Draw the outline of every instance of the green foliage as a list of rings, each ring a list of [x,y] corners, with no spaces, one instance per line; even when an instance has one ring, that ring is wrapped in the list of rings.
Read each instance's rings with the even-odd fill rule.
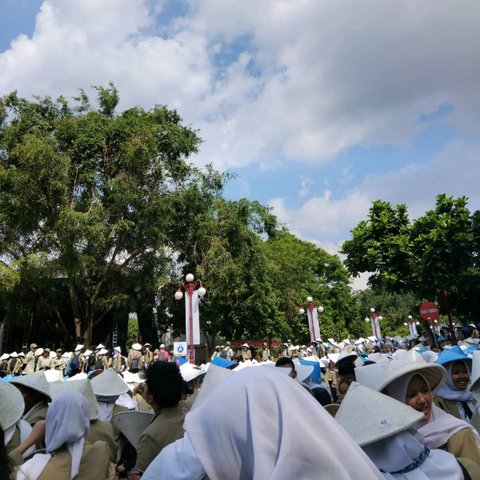
[[[352,274],[356,275],[360,272],[373,272],[370,278],[370,283],[374,288],[394,292],[411,292],[419,299],[436,300],[446,314],[452,313],[461,318],[478,319],[480,303],[477,293],[480,286],[479,249],[479,212],[469,213],[466,197],[454,199],[445,195],[439,195],[434,209],[409,223],[405,206],[401,205],[393,209],[388,202],[374,201],[367,220],[360,222],[352,231],[352,239],[344,242],[342,249],[347,257],[345,264]]]
[[[202,216],[210,205],[200,200],[211,199],[221,189],[223,178],[211,169],[200,171],[187,162],[187,157],[196,151],[200,140],[194,131],[182,125],[178,113],[159,106],[147,111],[135,107],[116,114],[119,97],[117,90],[111,83],[108,88],[96,87],[98,108],[92,106],[86,93],[82,90],[73,107],[62,97],[55,101],[49,97],[26,100],[13,93],[0,99],[0,257],[6,262],[1,274],[1,294],[12,312],[15,306],[11,296],[15,285],[21,286],[21,298],[39,291],[46,279],[61,278],[68,289],[70,306],[75,323],[75,337],[89,344],[94,326],[99,323],[112,308],[128,304],[127,293],[139,285],[153,299],[156,278],[168,273],[170,252],[177,251],[186,257],[179,228],[178,213],[185,214],[187,222]],[[196,195],[200,199],[192,204],[187,201]]]
[[[138,342],[139,335],[139,331],[138,318],[136,312],[130,312],[128,318],[126,347],[128,351],[134,343]]]

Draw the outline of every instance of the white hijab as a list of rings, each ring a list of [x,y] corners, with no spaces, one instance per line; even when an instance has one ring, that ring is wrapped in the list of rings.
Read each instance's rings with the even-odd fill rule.
[[[457,360],[457,361],[448,363],[448,364],[443,366],[447,369],[447,375],[445,383],[436,394],[439,397],[448,400],[458,401],[460,402],[465,401],[471,403],[473,398],[471,393],[468,388],[462,390],[458,390],[453,383],[451,376],[451,372],[453,365],[462,361],[470,375],[470,370],[467,363],[463,360]],[[472,410],[474,409],[472,404],[471,406]]]
[[[470,424],[451,415],[445,412],[434,404],[432,398],[432,405],[430,418],[426,423],[422,421],[416,428],[424,436],[425,444],[428,448],[439,448],[447,443],[450,437],[459,431],[468,428],[473,434],[480,448],[480,438],[477,432]],[[406,392],[411,379],[416,375],[421,376],[430,390],[429,383],[425,377],[417,371],[414,371],[404,375],[390,384],[385,390],[388,395],[406,404]]]
[[[49,408],[46,419],[46,424],[45,441],[47,454],[38,454],[28,461],[21,467],[17,476],[17,480],[36,480],[40,475],[50,459],[52,453],[64,445],[66,445],[71,456],[71,470],[70,479],[74,479],[78,474],[82,457],[85,440],[89,433],[90,419],[90,409],[87,401],[81,393],[73,392],[64,392],[53,400]]]
[[[437,449],[427,450],[421,440],[421,436],[412,431],[405,431],[388,438],[363,447],[365,451],[379,469],[384,472],[385,478],[390,479],[415,480],[460,480],[464,479],[462,471],[455,457],[451,454],[445,451]]]
[[[177,480],[190,477],[184,472],[179,476],[173,467],[175,458],[183,457],[183,453],[196,456],[189,461],[193,472],[192,479],[200,474],[198,467],[200,463],[210,480],[223,480],[229,478],[241,480],[279,480],[329,478],[340,480],[356,478],[381,479],[382,475],[367,456],[347,433],[301,385],[275,368],[249,368],[227,377],[219,388],[214,389],[199,406],[187,414],[184,425],[186,436],[163,450],[143,475],[145,479],[164,479]]]

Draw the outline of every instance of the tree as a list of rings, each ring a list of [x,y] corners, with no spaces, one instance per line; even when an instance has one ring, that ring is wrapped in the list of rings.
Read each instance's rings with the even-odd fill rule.
[[[392,208],[388,202],[377,201],[373,202],[367,221],[361,221],[352,231],[353,238],[345,242],[342,247],[343,253],[347,256],[345,264],[353,275],[363,272],[372,272],[369,282],[375,288],[393,292],[413,292],[420,301],[424,299],[437,300],[441,308],[450,317],[451,311],[460,318],[478,319],[479,299],[476,293],[480,285],[479,254],[479,212],[469,213],[466,197],[454,199],[443,194],[437,197],[435,208],[412,222],[408,219],[406,208],[403,204]]]
[[[203,192],[204,196],[215,195],[221,185],[221,178],[211,170],[201,172],[186,161],[196,151],[200,140],[196,132],[184,126],[177,112],[158,105],[149,111],[135,107],[116,114],[119,97],[116,89],[111,83],[108,88],[96,87],[98,107],[93,107],[83,90],[72,106],[63,96],[55,101],[49,97],[26,100],[13,93],[0,99],[0,294],[9,308],[10,316],[16,316],[14,296],[18,291],[34,293],[44,288],[47,279],[61,279],[67,290],[76,339],[90,345],[93,328],[115,307],[129,302],[128,292],[140,286],[150,290],[152,300],[158,278],[168,276],[173,252],[178,251],[180,243],[178,213],[187,211],[190,220],[208,207],[200,203],[188,204],[190,192]]]
[[[332,337],[339,338],[346,335],[351,321],[355,316],[357,309],[356,301],[352,294],[349,284],[348,273],[336,256],[329,254],[322,249],[309,242],[300,240],[283,228],[275,236],[264,243],[263,248],[269,260],[271,281],[278,299],[278,307],[277,330],[281,338],[287,337],[303,343],[308,343],[309,337],[307,320],[298,313],[299,306],[305,302],[307,296],[312,296],[316,304],[322,304],[326,310],[320,315],[320,331],[324,338]]]

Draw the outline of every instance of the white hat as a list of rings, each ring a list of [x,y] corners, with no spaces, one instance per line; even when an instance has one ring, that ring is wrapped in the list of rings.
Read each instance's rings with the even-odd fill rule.
[[[480,350],[478,350],[473,352],[472,357],[471,383],[470,390],[474,389],[478,389],[480,386]]]
[[[21,357],[25,357],[25,355],[23,351],[22,351],[18,353],[18,356]]]
[[[44,350],[44,349],[40,347],[35,350],[34,356],[37,357],[43,354]]]
[[[301,383],[307,379],[313,372],[314,370],[314,366],[312,365],[303,365],[305,364],[298,363],[296,366],[297,377],[296,378],[297,382]]]
[[[10,355],[7,353],[5,353],[0,356],[0,361],[6,360],[6,359],[10,358]]]
[[[47,397],[49,402],[51,401],[51,396],[50,391],[49,384],[43,371],[33,373],[29,374],[19,377],[15,377],[11,380],[11,384],[24,386],[31,389],[36,391]]]
[[[242,347],[249,348],[249,347],[248,343],[244,343],[243,345],[242,343]],[[298,350],[298,347],[294,347],[297,348]]]
[[[120,346],[116,346],[112,349],[118,352],[119,353],[121,353],[121,348]]]
[[[54,382],[49,385],[52,393],[52,397],[54,398],[65,392],[77,392],[83,395],[86,399],[90,408],[90,420],[97,420],[100,414],[98,405],[91,385],[89,379],[79,379],[79,380],[63,382]]]
[[[108,350],[104,348],[102,348],[98,353],[98,355],[106,355],[108,352]]]
[[[393,360],[386,364],[382,380],[378,388],[379,391],[383,391],[390,384],[404,375],[408,373],[416,372],[424,376],[428,383],[433,395],[442,386],[447,376],[447,373],[444,367],[436,363],[428,363],[422,359],[422,361],[406,362],[397,360]]]
[[[378,352],[375,352],[368,355],[368,360],[377,363],[386,363],[390,361],[392,359],[386,354]]]
[[[134,350],[138,351],[141,350],[142,347],[141,344],[137,343],[133,343],[131,348]]]
[[[415,410],[407,405],[353,381],[336,414],[335,418],[349,433],[360,446],[364,446],[391,436],[408,429],[423,418],[423,413]]]
[[[220,367],[210,364],[207,372],[202,383],[202,388],[198,392],[197,396],[191,408],[192,411],[194,409],[204,401],[206,397],[230,376],[235,374],[233,371],[226,368]]]
[[[93,352],[91,350],[87,349],[88,350],[85,350],[84,354],[83,352],[84,357],[89,357]]]
[[[121,395],[129,391],[129,387],[121,377],[116,373],[114,369],[108,369],[91,379],[90,382],[95,395],[104,397]]]
[[[0,425],[4,431],[11,427],[22,417],[25,406],[23,396],[19,390],[8,382],[0,382],[0,396],[1,400],[0,417]]]
[[[140,438],[143,432],[152,421],[154,415],[153,413],[138,411],[125,411],[113,415],[111,421],[114,426],[118,428],[132,445],[136,450]]]
[[[12,352],[10,355],[10,357],[14,358],[18,358],[18,353],[16,352]]]
[[[82,350],[84,347],[85,346],[81,344],[77,344],[74,350],[76,352]]]
[[[66,359],[70,358],[70,357],[72,354],[72,352],[64,352],[61,356],[61,358],[65,358]]]
[[[407,351],[405,350],[398,350],[394,353],[392,354],[392,358],[396,359],[397,360],[409,362],[416,362],[424,360],[424,359],[421,353],[414,349],[412,349]]]
[[[388,364],[387,362],[380,362],[378,363],[370,364],[361,366],[355,368],[355,378],[358,383],[378,391],[383,378],[385,369]]]
[[[63,381],[63,375],[61,370],[53,370],[52,369],[44,371],[45,376],[48,382],[50,383],[58,381]]]
[[[180,372],[183,378],[186,382],[189,382],[200,376],[205,373],[201,368],[195,365],[188,362],[183,364],[180,367]]]
[[[353,362],[356,358],[357,360],[358,355],[357,353],[352,351],[348,351],[347,349],[343,349],[337,359],[336,362],[337,366],[341,362],[349,360]]]
[[[105,349],[106,347],[101,343],[99,344],[95,347],[95,350]]]
[[[159,348],[165,348],[165,344],[161,343],[163,344],[160,344]]]

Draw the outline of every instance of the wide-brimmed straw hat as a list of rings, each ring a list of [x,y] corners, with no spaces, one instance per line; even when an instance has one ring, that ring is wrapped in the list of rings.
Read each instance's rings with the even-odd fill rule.
[[[114,396],[121,395],[129,391],[129,387],[121,377],[116,373],[114,369],[108,369],[91,379],[90,382],[95,395],[104,397],[109,396]]]
[[[108,352],[108,350],[104,348],[103,348],[98,351],[98,355],[106,355]]]
[[[352,362],[356,359],[357,359],[358,355],[356,352],[352,351],[348,351],[347,349],[343,349],[338,357],[336,361],[336,365],[338,366],[344,362]]]
[[[14,425],[22,416],[25,408],[23,396],[19,390],[8,382],[0,382],[0,396],[1,400],[0,415],[0,425],[4,431]]]
[[[384,439],[408,429],[423,418],[423,413],[415,410],[407,405],[353,381],[334,418],[348,431],[348,432],[361,447]]]
[[[18,385],[26,387],[36,391],[47,397],[49,403],[51,400],[51,394],[49,384],[43,371],[40,371],[22,376],[18,376],[13,378],[10,382],[15,385]]]
[[[471,360],[463,350],[459,346],[455,346],[449,349],[444,350],[439,354],[437,359],[435,363],[437,363],[444,366],[456,361],[466,361],[470,365]]]
[[[102,343],[99,343],[95,348],[95,350],[98,350],[106,348]]]
[[[138,411],[125,411],[113,415],[111,421],[114,426],[116,426],[132,445],[136,450],[140,438],[146,428],[151,422],[154,416],[153,413]]]
[[[137,343],[133,343],[131,347],[133,350],[140,351],[142,348],[141,344]]]
[[[44,373],[47,380],[50,383],[58,381],[63,381],[63,375],[61,370],[49,369],[51,370],[46,370]]]
[[[14,353],[13,351],[10,355],[10,357],[14,358],[18,358],[18,353],[14,351]]]
[[[44,349],[40,347],[35,350],[34,356],[37,357],[42,355],[44,351]]]
[[[50,388],[53,399],[65,392],[76,392],[82,394],[86,399],[89,405],[90,411],[90,420],[97,420],[100,414],[98,404],[90,382],[88,379],[81,379],[77,380],[64,382],[54,382],[50,384]]]
[[[81,344],[77,344],[74,350],[76,352],[82,350],[84,347],[85,346]]]
[[[11,355],[7,353],[5,353],[0,356],[0,361],[7,360],[9,358],[10,358]]]
[[[314,367],[313,365],[309,365],[298,363],[297,362],[296,368],[297,376],[296,378],[297,382],[301,383],[305,381],[314,371]]]
[[[186,382],[189,382],[202,375],[205,373],[201,368],[191,363],[187,362],[180,366],[180,372],[183,378]]]
[[[442,386],[447,376],[447,373],[444,367],[436,363],[427,363],[425,360],[409,362],[397,360],[393,360],[387,364],[383,373],[382,381],[378,387],[379,392],[385,390],[391,383],[405,375],[411,373],[418,373],[424,376],[433,394]],[[369,367],[361,367],[365,369]]]

